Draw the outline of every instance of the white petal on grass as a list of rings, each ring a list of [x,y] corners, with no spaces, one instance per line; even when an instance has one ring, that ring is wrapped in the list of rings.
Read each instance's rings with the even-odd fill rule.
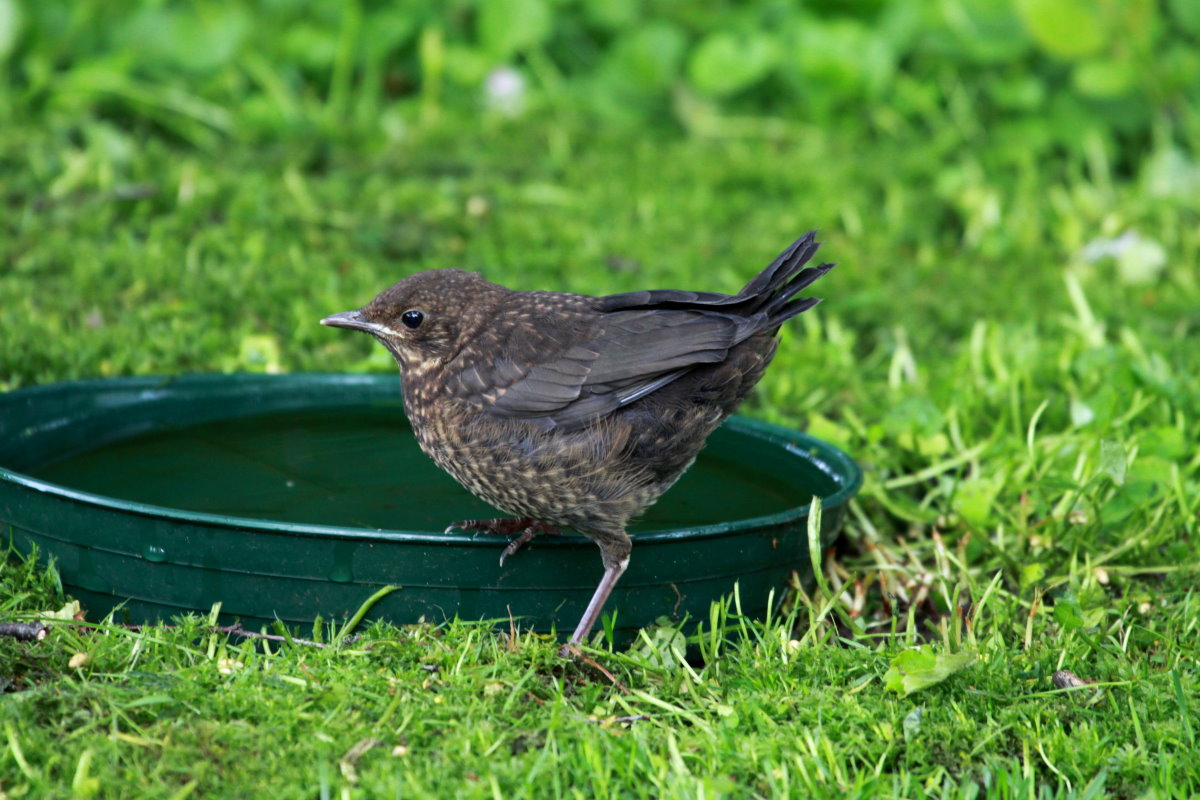
[[[492,70],[486,77],[484,83],[484,95],[486,108],[511,116],[521,113],[524,109],[527,91],[525,77],[513,67],[503,66]]]
[[[1085,262],[1094,263],[1106,258],[1113,258],[1116,262],[1118,276],[1121,282],[1127,285],[1145,284],[1156,280],[1167,264],[1167,256],[1165,248],[1157,241],[1140,235],[1135,231],[1129,230],[1114,238],[1095,238],[1082,248],[1080,255]]]

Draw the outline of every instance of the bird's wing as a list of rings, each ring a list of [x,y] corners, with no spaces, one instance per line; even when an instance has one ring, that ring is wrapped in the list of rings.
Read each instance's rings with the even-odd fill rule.
[[[648,394],[676,379],[694,365],[724,361],[730,348],[745,338],[755,323],[754,319],[704,310],[645,308],[600,313],[597,322],[554,347],[546,348],[546,330],[520,329],[506,344],[499,358],[487,364],[463,368],[446,377],[446,388],[459,397],[479,402],[497,416],[535,419],[547,427],[576,429]]]
[[[445,373],[445,388],[455,397],[479,404],[497,416],[535,420],[547,427],[577,429],[649,394],[687,373],[693,366],[725,361],[731,348],[756,333],[771,330],[818,302],[816,298],[792,298],[833,266],[804,267],[818,247],[811,232],[792,244],[736,295],[676,290],[640,291],[597,298],[551,293],[522,293],[525,324],[505,327],[504,340],[471,352],[486,352],[495,356],[487,363],[461,364]],[[494,326],[485,335],[501,337]],[[536,316],[527,310],[531,304],[539,312]]]

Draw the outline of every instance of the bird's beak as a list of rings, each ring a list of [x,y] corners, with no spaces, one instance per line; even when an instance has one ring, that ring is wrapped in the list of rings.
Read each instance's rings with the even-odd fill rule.
[[[362,331],[374,334],[383,332],[386,330],[383,326],[365,319],[360,310],[353,310],[333,314],[324,318],[320,321],[322,325]]]

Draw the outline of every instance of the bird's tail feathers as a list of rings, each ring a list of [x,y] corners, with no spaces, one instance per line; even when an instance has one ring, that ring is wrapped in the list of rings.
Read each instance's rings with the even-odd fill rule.
[[[743,287],[737,296],[747,298],[772,294],[774,290],[785,284],[808,262],[819,247],[819,243],[815,241],[815,231],[809,231],[794,242],[774,259],[769,265]]]
[[[765,318],[768,327],[774,327],[817,304],[821,299],[810,297],[795,299],[795,295],[813,283],[835,266],[832,262],[810,267],[805,267],[819,247],[814,231],[809,231],[786,249],[765,269],[745,286],[737,296],[747,299],[755,298],[758,312]]]

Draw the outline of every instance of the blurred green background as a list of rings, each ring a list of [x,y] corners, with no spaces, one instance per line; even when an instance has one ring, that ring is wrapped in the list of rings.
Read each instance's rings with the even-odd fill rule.
[[[523,287],[605,292],[705,278],[708,288],[731,290],[805,228],[819,228],[829,244],[824,255],[849,265],[825,282],[838,299],[834,320],[856,330],[855,356],[895,344],[897,330],[936,354],[986,318],[1039,323],[1069,304],[1061,268],[1067,267],[1094,300],[1125,316],[1133,290],[1145,311],[1161,319],[1188,313],[1197,244],[1188,234],[1200,204],[1200,6],[1192,0],[765,0],[737,3],[571,0],[165,2],[150,0],[95,3],[0,0],[0,167],[5,193],[0,292],[0,388],[76,375],[214,369],[338,369],[360,362],[387,369],[386,356],[362,343],[335,342],[310,322],[420,268],[460,264]]]
[[[1153,142],[1176,136],[1195,141],[1200,80],[1200,6],[1191,0],[759,0],[739,3],[636,0],[470,0],[390,2],[267,0],[255,3],[195,2],[22,3],[4,0],[0,4],[0,56],[8,62],[7,106],[55,120],[90,114],[135,128],[160,129],[195,147],[322,137],[377,146],[397,137],[413,122],[442,112],[527,107],[531,114],[578,113],[600,123],[675,128],[701,134],[737,131],[739,118],[764,115],[885,137],[930,136],[933,147],[985,143],[1001,161],[1110,148],[1120,169],[1131,170]],[[523,101],[503,98],[507,83],[494,72],[503,66],[528,90]]]

